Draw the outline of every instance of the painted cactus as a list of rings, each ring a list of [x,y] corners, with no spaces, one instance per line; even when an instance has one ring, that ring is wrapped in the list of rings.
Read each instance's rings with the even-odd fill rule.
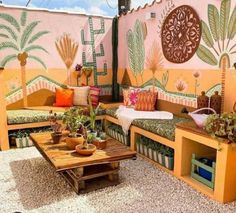
[[[87,52],[83,51],[82,56],[83,66],[88,67],[93,67],[94,77],[94,84],[97,85],[98,85],[98,76],[103,76],[107,75],[107,63],[104,63],[103,66],[103,70],[102,72],[98,72],[97,63],[97,58],[105,56],[104,48],[102,43],[101,42],[99,46],[100,48],[100,52],[96,52],[96,46],[97,48],[96,41],[96,36],[100,34],[104,34],[105,32],[105,28],[104,19],[102,18],[100,19],[101,27],[100,29],[94,29],[92,17],[89,17],[88,20],[90,35],[90,40],[85,40],[85,32],[83,28],[81,31],[81,35],[82,45],[89,46],[91,47],[92,57],[92,61],[87,61],[86,57],[86,53]]]

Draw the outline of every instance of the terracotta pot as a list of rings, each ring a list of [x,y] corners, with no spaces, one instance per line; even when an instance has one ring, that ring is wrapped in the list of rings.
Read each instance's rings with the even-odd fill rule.
[[[69,149],[74,150],[75,150],[76,146],[79,145],[83,144],[84,140],[84,137],[82,135],[78,135],[78,137],[72,137],[68,136],[65,141]]]
[[[58,144],[60,141],[62,137],[62,133],[60,132],[61,133],[54,132],[52,133],[51,134],[52,140],[54,144]]]
[[[105,149],[107,145],[107,140],[95,140],[91,143],[97,147],[97,149]]]
[[[96,150],[96,146],[92,144],[88,144],[88,148],[86,149],[83,148],[83,144],[78,145],[76,147],[76,151],[81,155],[88,156],[93,154]]]

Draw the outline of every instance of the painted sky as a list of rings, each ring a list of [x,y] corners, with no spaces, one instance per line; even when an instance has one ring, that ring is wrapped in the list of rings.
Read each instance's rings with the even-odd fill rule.
[[[117,13],[117,4],[118,0],[31,0],[29,7],[46,8],[50,9],[63,10],[79,12],[79,13],[96,14],[108,16],[115,16]],[[3,4],[8,5],[10,5],[25,6],[28,0],[2,0]],[[147,3],[150,3],[154,0],[132,0],[132,8],[136,8],[141,5],[142,6]]]

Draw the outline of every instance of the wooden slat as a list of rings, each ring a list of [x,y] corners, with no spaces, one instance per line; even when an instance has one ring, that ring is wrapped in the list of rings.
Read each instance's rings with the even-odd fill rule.
[[[93,155],[89,156],[82,156],[78,154],[75,150],[69,150],[65,142],[61,142],[60,144],[52,144],[51,139],[50,133],[35,133],[30,135],[36,147],[40,152],[55,168],[58,171],[80,167],[105,163],[109,163],[131,158],[136,157],[136,152],[131,150],[124,145],[113,139],[109,140],[107,144],[107,148],[103,150],[97,150]]]

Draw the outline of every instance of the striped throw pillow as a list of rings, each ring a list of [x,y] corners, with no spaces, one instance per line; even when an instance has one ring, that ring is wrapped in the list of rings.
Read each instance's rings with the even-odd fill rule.
[[[99,97],[101,89],[95,86],[90,86],[90,92],[89,92],[92,104],[92,106],[96,107],[97,105],[98,107],[99,101]]]
[[[156,92],[146,91],[142,91],[140,92],[139,92],[136,104],[135,105],[135,110],[140,111],[153,111],[155,110],[155,106],[157,98],[157,94]]]

